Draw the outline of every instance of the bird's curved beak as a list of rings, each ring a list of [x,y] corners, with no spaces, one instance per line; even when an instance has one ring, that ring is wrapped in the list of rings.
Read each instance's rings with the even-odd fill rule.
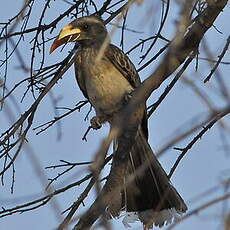
[[[56,38],[51,46],[49,54],[50,53],[51,53],[55,50],[60,46],[66,43],[75,41],[79,39],[81,32],[82,31],[78,28],[75,28],[70,24],[64,27],[63,28],[59,34]]]

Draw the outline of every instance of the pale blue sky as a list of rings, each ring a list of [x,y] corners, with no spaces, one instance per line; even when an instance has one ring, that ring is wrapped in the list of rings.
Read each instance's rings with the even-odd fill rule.
[[[72,162],[87,161],[93,158],[94,154],[102,139],[107,134],[108,125],[97,131],[92,131],[88,136],[88,142],[83,142],[81,139],[89,124],[83,120],[89,108],[85,107],[80,113],[76,112],[63,120],[61,125],[62,129],[62,139],[57,141],[57,130],[54,126],[38,136],[31,130],[28,137],[29,144],[41,167],[47,177],[54,177],[59,172],[55,170],[43,170],[46,166],[58,164],[61,159],[67,160]],[[224,152],[220,137],[219,126],[215,125],[193,148],[183,159],[172,178],[172,182],[185,200],[187,202],[199,194],[216,185],[226,176],[223,172],[227,170],[229,178],[230,162],[230,155]],[[205,118],[208,110],[190,88],[179,82],[149,120],[150,144],[156,152],[169,140],[177,134],[176,130],[190,127],[192,123],[186,123],[199,114],[200,119]],[[31,198],[35,199],[41,196],[44,189],[43,185],[46,181],[41,182],[40,178],[36,173],[28,151],[22,151],[15,165],[16,173],[14,194],[10,194],[10,187],[11,171],[6,175],[5,186],[0,188],[0,205],[6,208],[26,202]],[[156,33],[160,12],[159,0],[152,3],[145,1],[142,7],[134,5],[128,16],[128,28],[143,32],[141,35],[126,31],[125,51],[137,42],[139,38],[147,38],[154,29]],[[52,207],[49,205],[33,211],[2,218],[0,222],[0,230],[28,229],[39,230],[53,230],[59,222]],[[58,106],[72,107],[80,100],[84,99],[76,83],[72,67],[60,82],[56,85],[52,91],[56,98],[61,96]],[[220,222],[218,218],[222,215],[222,205],[216,205],[210,209],[181,223],[174,229],[183,230],[205,229],[214,230],[220,229]],[[185,75],[196,82],[209,96],[217,107],[223,106],[224,102],[219,95],[218,88],[211,91],[211,86],[217,87],[214,75],[210,83],[206,84],[202,82],[209,72],[209,67],[204,61],[200,61],[199,71],[195,73],[195,63],[193,63]],[[206,40],[211,44],[210,49],[218,55],[229,32],[229,25],[227,19],[230,14],[230,9],[228,5],[215,24],[224,34],[220,34],[213,28],[207,33]],[[33,127],[50,120],[54,115],[50,98],[48,95],[40,105],[36,114]],[[60,194],[55,199],[62,211],[69,207],[86,185],[79,187],[75,187],[64,194]],[[6,21],[16,13],[23,1],[8,0],[3,2],[0,11],[0,22]],[[54,184],[56,189],[82,178],[88,167],[80,166]],[[12,62],[9,66],[7,84],[9,88],[26,76],[16,69],[16,59],[12,57]],[[48,23],[70,6],[60,0],[53,3],[55,7],[51,7],[44,23]],[[60,61],[67,55],[73,44],[67,45],[63,52],[58,51],[51,55],[47,55],[50,44],[46,48],[46,65]],[[163,35],[169,38],[173,37],[175,19],[179,16],[175,2],[170,9],[172,17],[168,19],[168,23],[173,19],[164,30]],[[171,148],[160,160],[164,168],[168,173],[179,153]],[[30,65],[31,52],[30,37],[25,36],[25,41],[20,46],[24,58],[28,66]],[[42,9],[40,6],[43,1],[38,1],[29,24],[28,28],[35,26]],[[209,200],[224,193],[221,189],[214,194],[195,203],[188,203],[189,211]],[[226,84],[230,90],[230,66],[221,66],[221,73],[224,77]],[[1,133],[8,125],[8,119],[5,115],[7,109],[3,109],[0,114]],[[171,77],[149,99],[149,103],[154,102],[170,81]],[[157,63],[154,63],[139,74],[144,80],[154,69]],[[29,93],[23,104],[19,104],[21,113],[27,108],[32,101],[31,95]],[[62,26],[70,22],[70,19],[66,18],[58,26],[50,37],[57,35]],[[112,40],[114,44],[119,45],[121,31],[118,30]],[[114,229],[125,229],[120,220],[113,220]],[[138,53],[135,52],[129,56],[138,68]],[[21,86],[14,96],[19,101],[25,89]],[[19,117],[18,112],[9,100],[7,105],[14,111],[14,119]],[[184,148],[194,135],[175,146]],[[91,193],[85,203],[90,204],[95,193]],[[150,22],[150,12],[154,12],[155,16]],[[229,61],[230,56],[228,51],[224,60]],[[4,47],[2,45],[0,55],[2,60]],[[230,125],[229,116],[225,118],[225,122]],[[140,229],[140,225],[133,225],[133,229]],[[36,65],[39,65],[40,59],[36,58]],[[82,213],[85,208],[79,209]],[[155,47],[153,54],[159,46]],[[204,57],[202,51],[200,57]],[[4,74],[1,69],[0,75]],[[11,204],[13,199],[15,203]]]

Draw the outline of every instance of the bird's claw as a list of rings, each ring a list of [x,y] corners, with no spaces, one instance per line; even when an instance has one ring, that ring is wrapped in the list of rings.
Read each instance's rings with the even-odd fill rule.
[[[95,116],[90,120],[91,126],[92,128],[96,130],[101,128],[102,126],[102,122],[100,117],[96,116]]]

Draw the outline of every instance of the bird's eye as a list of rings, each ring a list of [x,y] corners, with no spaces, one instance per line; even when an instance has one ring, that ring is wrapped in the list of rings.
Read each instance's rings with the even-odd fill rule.
[[[88,30],[89,27],[88,24],[84,24],[83,27],[84,30]]]

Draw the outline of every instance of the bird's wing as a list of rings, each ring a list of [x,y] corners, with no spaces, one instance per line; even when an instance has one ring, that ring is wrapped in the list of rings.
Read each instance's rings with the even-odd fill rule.
[[[121,73],[129,82],[132,86],[134,88],[136,88],[140,83],[140,79],[138,74],[133,63],[132,63],[128,57],[124,52],[114,45],[110,44],[108,48],[105,52],[105,55],[110,61]]]
[[[135,88],[140,85],[141,81],[137,71],[134,65],[128,57],[124,52],[114,45],[110,44],[108,48],[105,52],[105,55],[111,62],[121,73],[129,82],[132,86],[134,88]],[[145,108],[144,118],[143,116],[142,122],[142,126],[143,132],[145,135],[146,139],[148,139],[148,132],[147,115],[147,111]]]

